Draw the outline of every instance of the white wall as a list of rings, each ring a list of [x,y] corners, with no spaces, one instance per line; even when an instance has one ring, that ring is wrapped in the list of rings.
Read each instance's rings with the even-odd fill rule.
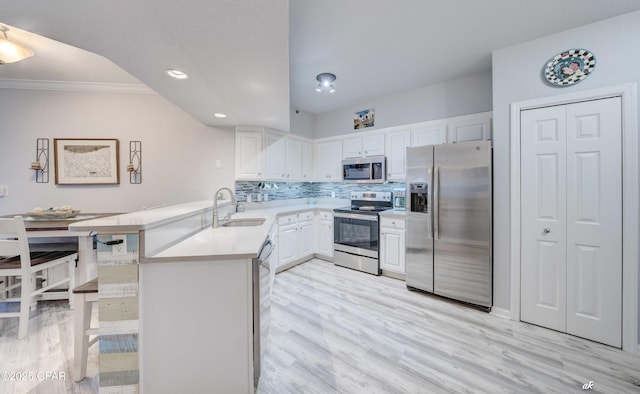
[[[625,83],[640,81],[640,11],[624,15],[543,38],[493,52],[494,180],[494,206],[501,209],[494,209],[494,303],[497,307],[510,309],[510,253],[511,235],[509,231],[510,191],[510,167],[509,146],[510,142],[509,115],[509,105],[514,102],[569,93]],[[597,62],[595,70],[589,77],[574,86],[563,88],[554,87],[546,83],[542,76],[542,70],[548,59],[560,52],[571,48],[585,48],[595,54]]]
[[[314,129],[315,115],[309,113],[293,107],[290,110],[290,132],[295,135],[310,139],[314,139]]]
[[[492,93],[491,72],[483,72],[442,83],[374,99],[356,106],[345,108],[335,111],[316,115],[315,126],[315,138],[320,138],[362,131],[353,129],[353,117],[355,112],[371,108],[375,108],[375,126],[364,130],[371,130],[418,122],[488,111],[492,110]]]
[[[0,198],[0,215],[26,212],[37,206],[45,208],[53,206],[68,204],[84,212],[125,212],[152,206],[213,198],[215,189],[222,186],[234,187],[234,131],[217,129],[205,126],[160,96],[152,94],[129,94],[0,89],[0,185],[9,185],[9,196]],[[50,138],[50,166],[53,171],[53,138],[118,138],[120,145],[120,184],[105,186],[59,186],[54,184],[54,173],[50,172],[50,182],[46,184],[35,183],[35,172],[29,169],[31,162],[35,160],[37,138]],[[126,168],[129,158],[129,140],[142,140],[143,182],[138,185],[130,184]],[[214,168],[215,159],[221,160],[221,168]]]

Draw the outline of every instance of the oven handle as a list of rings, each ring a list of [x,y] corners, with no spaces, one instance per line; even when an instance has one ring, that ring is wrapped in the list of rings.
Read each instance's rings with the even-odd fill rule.
[[[366,215],[354,214],[338,212],[334,212],[334,218],[345,218],[361,220],[372,221],[378,221],[378,216],[376,215]]]

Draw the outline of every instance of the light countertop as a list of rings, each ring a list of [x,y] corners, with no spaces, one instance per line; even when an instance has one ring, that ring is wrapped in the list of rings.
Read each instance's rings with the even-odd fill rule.
[[[335,202],[311,204],[284,205],[273,207],[249,210],[233,214],[231,219],[246,218],[264,218],[265,222],[261,225],[250,227],[229,227],[207,228],[183,241],[152,256],[146,256],[141,262],[149,262],[175,260],[179,260],[234,259],[253,258],[257,256],[264,241],[272,226],[279,216],[286,214],[293,214],[313,210],[332,210],[345,204],[339,200]]]
[[[240,258],[256,258],[267,235],[278,216],[313,210],[331,210],[345,205],[345,200],[335,199],[322,199],[314,204],[306,204],[303,199],[247,205],[251,209],[233,214],[231,218],[265,218],[263,225],[248,227],[229,227],[207,228],[168,248],[149,256],[141,256],[141,262],[148,262],[174,260],[192,260]],[[80,232],[92,231],[115,234],[131,233],[158,228],[199,212],[211,211],[212,201],[207,200],[187,203],[88,220],[70,224],[68,230]],[[230,200],[221,200],[218,204],[219,208],[230,204]]]
[[[184,217],[199,211],[203,211],[212,208],[212,201],[207,200],[187,203],[152,209],[88,220],[70,224],[69,231],[94,231],[107,233],[116,231],[121,233],[134,232],[150,229]],[[220,200],[218,204],[221,207],[230,203],[230,200]]]
[[[406,211],[404,210],[399,210],[393,209],[391,210],[383,211],[378,214],[382,217],[398,217],[405,218],[406,216]]]

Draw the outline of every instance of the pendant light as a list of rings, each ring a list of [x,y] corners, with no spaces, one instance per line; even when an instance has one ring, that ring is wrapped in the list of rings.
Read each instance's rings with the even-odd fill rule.
[[[8,39],[7,34],[9,30],[6,26],[0,25],[0,30],[3,36],[0,36],[0,65],[8,63],[14,63],[30,57],[34,55],[33,50],[14,41]]]

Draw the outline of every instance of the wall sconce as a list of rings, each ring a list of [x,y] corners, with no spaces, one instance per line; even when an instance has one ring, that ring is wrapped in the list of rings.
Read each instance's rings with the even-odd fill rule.
[[[141,141],[130,141],[129,152],[130,159],[127,168],[128,173],[129,171],[130,181],[131,184],[142,184],[141,161]]]
[[[17,62],[30,57],[34,55],[34,51],[29,48],[18,43],[14,41],[8,39],[7,33],[10,29],[5,26],[0,24],[0,30],[3,36],[0,36],[0,65]]]
[[[36,177],[36,183],[49,183],[49,139],[45,138],[37,138],[36,161],[31,162],[31,169],[35,171]]]

